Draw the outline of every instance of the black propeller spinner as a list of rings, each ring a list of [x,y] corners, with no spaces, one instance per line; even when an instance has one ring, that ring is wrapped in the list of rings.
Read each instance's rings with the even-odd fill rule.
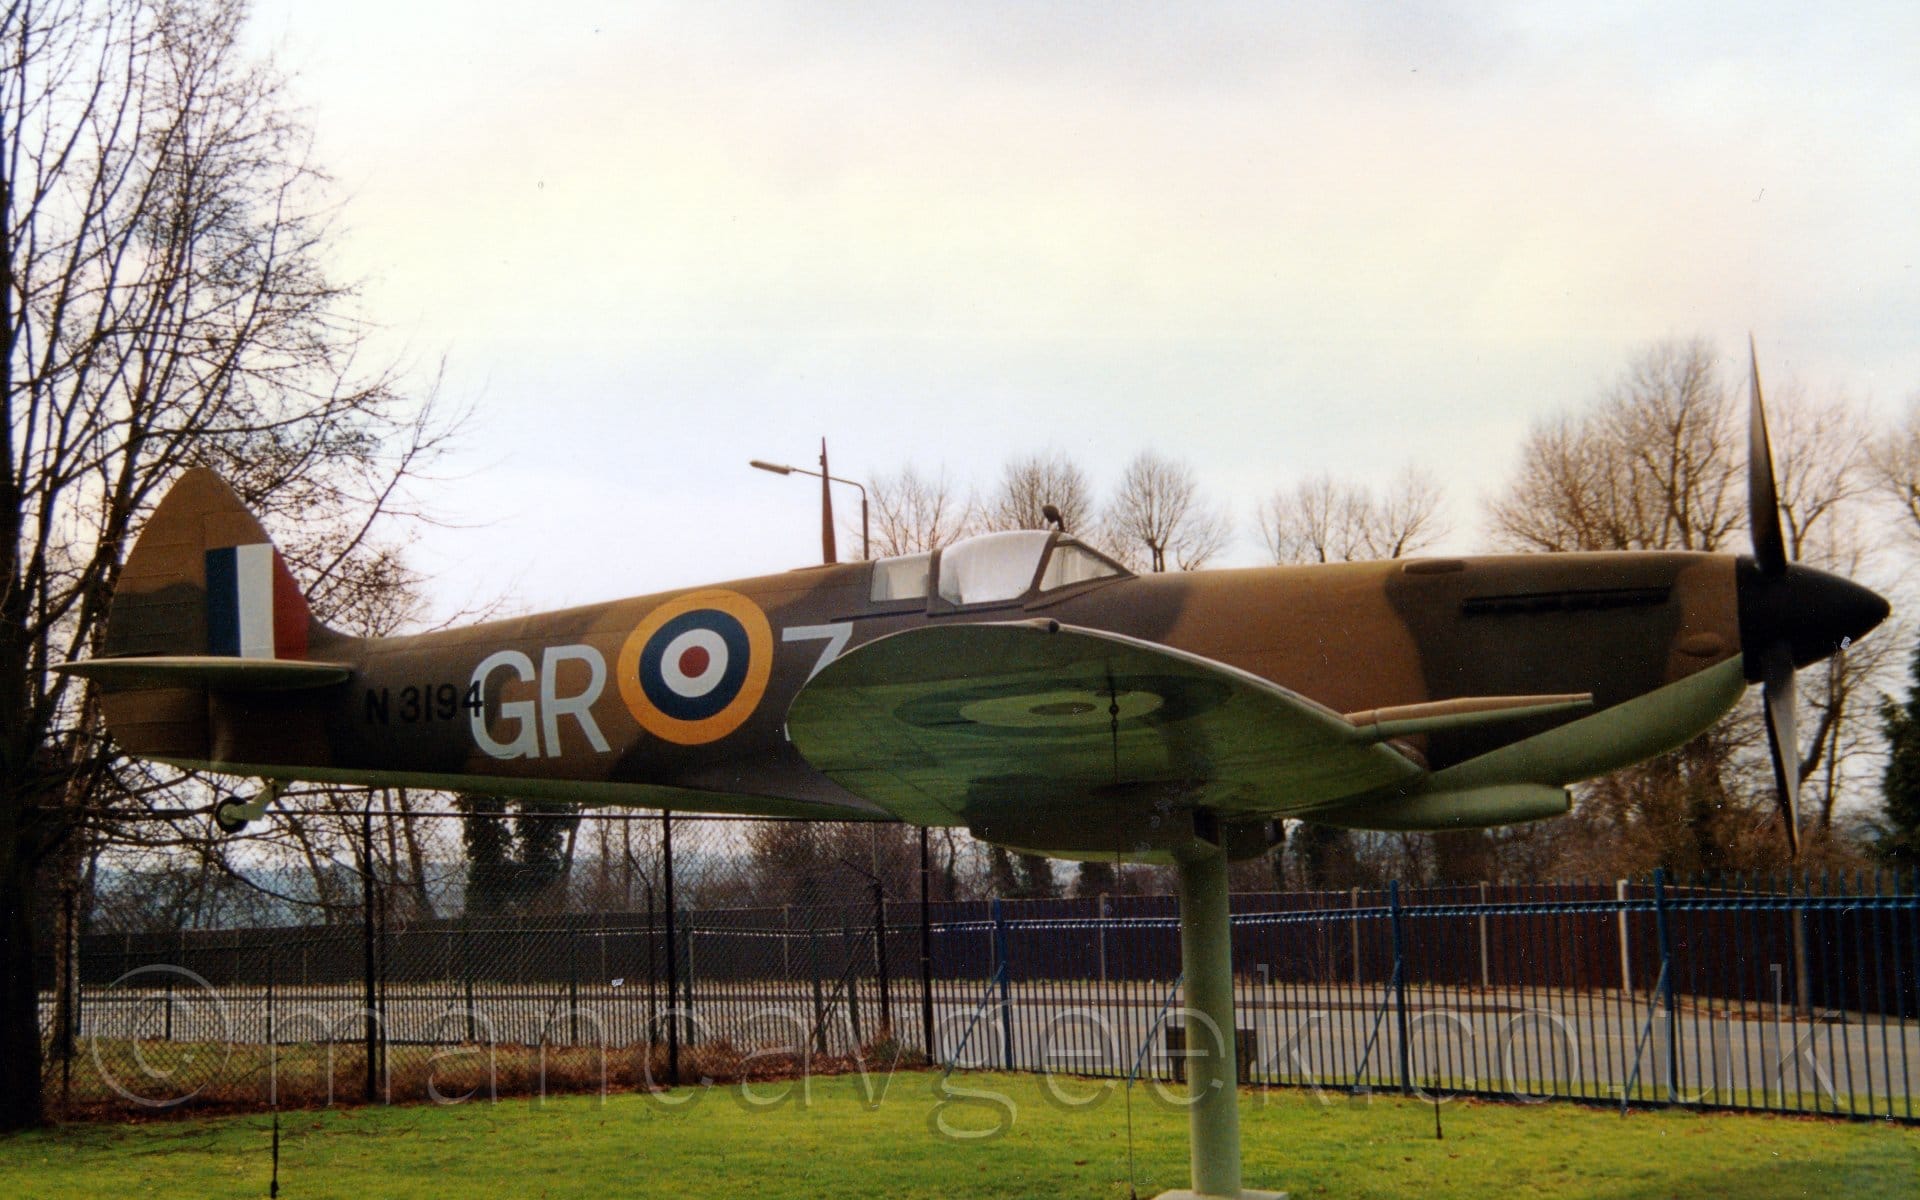
[[[1782,822],[1792,858],[1799,854],[1798,795],[1801,773],[1795,719],[1795,669],[1838,653],[1881,622],[1891,611],[1886,600],[1870,590],[1836,575],[1790,562],[1780,519],[1777,490],[1757,368],[1757,354],[1750,337],[1749,516],[1753,554],[1742,558],[1737,571],[1739,618],[1748,679],[1762,683],[1767,731]]]

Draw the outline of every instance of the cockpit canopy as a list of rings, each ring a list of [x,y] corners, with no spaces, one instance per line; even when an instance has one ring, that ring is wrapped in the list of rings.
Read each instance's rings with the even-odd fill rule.
[[[1124,568],[1073,539],[1055,531],[1015,530],[982,534],[957,541],[939,551],[879,559],[873,565],[869,598],[877,603],[928,599],[931,591],[944,605],[957,607],[1018,601],[1030,593],[1054,591],[1077,584],[1128,574]],[[938,574],[937,590],[930,587],[935,570]]]

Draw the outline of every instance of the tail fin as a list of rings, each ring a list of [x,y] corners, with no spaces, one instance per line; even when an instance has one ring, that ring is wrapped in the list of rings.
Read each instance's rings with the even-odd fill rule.
[[[210,470],[193,470],[182,476],[154,512],[128,558],[110,606],[101,653],[88,661],[60,664],[56,669],[96,681],[107,690],[174,688],[251,691],[297,690],[340,682],[352,673],[344,664],[313,661],[312,649],[346,640],[313,620],[307,602],[264,530],[225,483]]]
[[[89,679],[101,688],[104,721],[124,752],[191,765],[214,760],[251,761],[256,757],[232,746],[233,722],[220,720],[221,694],[301,691],[341,683],[353,673],[347,664],[314,661],[311,652],[345,640],[314,621],[305,599],[265,531],[224,481],[211,471],[196,468],[183,475],[157,507],[129,555],[110,605],[101,653],[88,661],[60,664],[56,669]],[[284,709],[282,722],[297,714]]]
[[[109,611],[101,657],[154,656],[209,656],[249,659],[304,660],[312,643],[330,635],[313,620],[305,598],[265,531],[227,484],[211,470],[196,469],[185,472],[157,507],[127,559]]]

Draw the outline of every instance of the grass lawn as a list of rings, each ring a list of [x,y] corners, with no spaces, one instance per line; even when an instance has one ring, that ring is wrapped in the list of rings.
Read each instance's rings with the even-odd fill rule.
[[[869,1106],[858,1076],[815,1078],[803,1102],[799,1083],[596,1098],[294,1111],[282,1114],[282,1197],[404,1198],[725,1196],[746,1193],[815,1197],[1126,1197],[1126,1114],[1119,1091],[1093,1081],[1059,1079],[1057,1092],[1088,1105],[1068,1109],[1035,1076],[955,1075],[945,1101],[935,1095],[937,1074],[902,1073]],[[1574,1106],[1453,1102],[1443,1105],[1445,1140],[1435,1140],[1433,1107],[1396,1098],[1353,1099],[1279,1090],[1242,1097],[1248,1184],[1310,1197],[1818,1197],[1855,1199],[1920,1196],[1920,1128],[1783,1117],[1637,1111],[1631,1115]],[[269,1120],[251,1115],[67,1127],[0,1139],[0,1196],[42,1198],[117,1196],[264,1197],[269,1171]],[[1137,1085],[1133,1093],[1135,1177],[1141,1197],[1186,1184],[1186,1115]]]

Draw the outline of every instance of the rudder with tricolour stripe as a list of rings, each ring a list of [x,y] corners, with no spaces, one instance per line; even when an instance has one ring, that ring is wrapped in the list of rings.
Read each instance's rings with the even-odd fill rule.
[[[197,468],[184,474],[156,509],[125,563],[109,612],[102,656],[201,655],[293,659],[306,658],[315,629],[306,600],[264,529],[222,479],[212,471]]]

